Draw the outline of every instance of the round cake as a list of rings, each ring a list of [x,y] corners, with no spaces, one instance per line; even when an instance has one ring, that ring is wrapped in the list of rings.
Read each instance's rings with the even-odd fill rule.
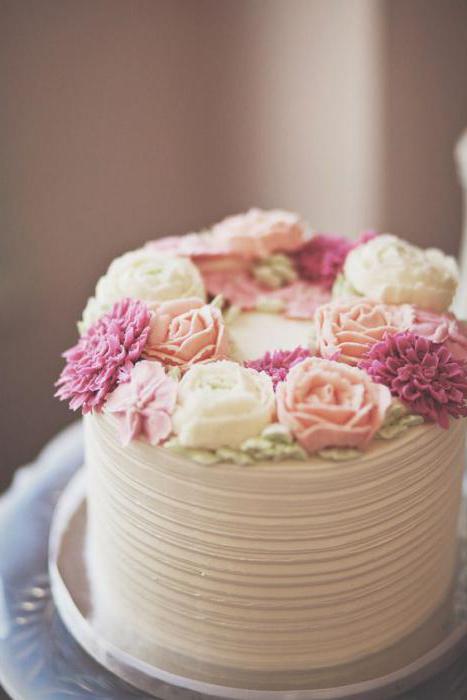
[[[85,455],[87,474],[87,561],[95,629],[106,639],[141,660],[179,674],[227,686],[269,689],[301,687],[310,671],[352,664],[399,642],[419,628],[447,600],[455,571],[467,407],[467,330],[449,309],[457,286],[456,262],[436,249],[422,250],[390,234],[363,233],[356,239],[314,232],[295,213],[251,210],[198,233],[158,239],[113,261],[84,310],[77,344],[65,353],[66,364],[58,381],[57,395],[85,414]]]

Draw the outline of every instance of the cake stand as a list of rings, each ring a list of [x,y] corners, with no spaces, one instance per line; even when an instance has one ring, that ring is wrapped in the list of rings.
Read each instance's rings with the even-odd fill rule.
[[[177,686],[171,678],[153,678],[150,693],[126,683],[91,657],[75,639],[83,637],[76,619],[66,623],[74,626],[74,637],[62,622],[52,597],[48,567],[48,540],[55,504],[68,483],[78,470],[83,460],[81,425],[75,424],[58,435],[43,451],[35,463],[19,471],[10,490],[0,498],[0,683],[14,700],[112,699],[121,700],[160,698],[167,700],[201,700],[209,695]],[[465,700],[467,696],[467,634],[467,546],[464,540],[461,565],[456,585],[463,594],[457,599],[455,618],[445,633],[445,637],[420,659],[387,677],[376,677],[358,694],[350,695],[348,687],[313,691],[284,692],[279,695],[284,699],[331,700],[339,698],[398,698],[402,700]],[[138,667],[132,681],[142,685]],[[254,700],[256,693],[243,692],[243,697]]]

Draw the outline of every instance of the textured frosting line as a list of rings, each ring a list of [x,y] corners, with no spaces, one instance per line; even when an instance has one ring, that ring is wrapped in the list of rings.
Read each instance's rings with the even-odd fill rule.
[[[391,443],[375,443],[366,455],[352,462],[332,463],[316,460],[245,467],[230,465],[202,466],[136,441],[123,451],[117,443],[113,419],[107,415],[85,417],[88,476],[89,554],[96,623],[104,635],[152,664],[180,659],[194,674],[228,684],[245,683],[245,668],[256,683],[267,685],[269,672],[289,672],[344,663],[382,649],[412,631],[439,605],[448,591],[455,563],[457,518],[460,500],[463,458],[464,421],[454,422],[448,432],[424,424]]]

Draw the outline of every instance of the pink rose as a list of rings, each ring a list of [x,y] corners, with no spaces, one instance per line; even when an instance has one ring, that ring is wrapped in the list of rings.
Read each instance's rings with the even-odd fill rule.
[[[152,445],[157,445],[169,435],[172,429],[172,423],[171,416],[175,407],[177,395],[177,382],[166,374],[161,364],[157,362],[140,361],[132,369],[129,380],[121,384],[108,396],[105,406],[105,412],[115,414],[118,422],[121,442],[125,446],[129,444],[131,440],[141,437]]]
[[[289,212],[278,210],[269,210],[251,209],[246,213],[228,217],[213,227],[211,231],[215,240],[228,245],[231,253],[240,255],[246,258],[264,258],[277,251],[294,251],[306,242],[307,234],[306,227],[297,215]]]
[[[288,318],[307,319],[313,319],[315,311],[322,305],[330,301],[331,296],[329,290],[318,284],[311,283],[307,281],[298,279],[293,282],[289,285],[277,290],[273,290],[269,296],[274,299],[279,299],[285,303],[284,313]]]
[[[383,339],[386,333],[392,334],[408,329],[413,319],[414,311],[410,305],[392,306],[383,304],[366,299],[335,301],[318,308],[315,315],[315,322],[319,351],[322,356],[328,358],[338,355],[339,361],[356,366],[373,344]]]
[[[229,352],[229,345],[228,336],[220,310],[213,305],[205,304],[201,299],[189,298],[165,302],[156,307],[152,314],[149,334],[143,354],[146,358],[158,360],[164,365],[177,366],[184,370],[194,363],[213,360],[227,359]]]
[[[245,259],[264,258],[277,251],[295,251],[307,241],[307,232],[305,224],[295,213],[279,210],[262,210],[254,208],[245,213],[228,217],[216,224],[208,231],[164,238],[149,242],[146,246],[155,251],[194,258],[215,256],[239,256]]]
[[[366,373],[356,368],[338,362],[312,357],[294,366],[289,372],[286,380],[278,385],[276,393],[278,420],[291,430],[298,442],[310,453],[316,452],[328,447],[349,447],[358,448],[365,447],[383,423],[385,413],[391,402],[391,393],[387,387],[374,383]]]
[[[460,321],[452,314],[439,314],[421,309],[415,308],[415,316],[410,329],[414,334],[425,337],[436,343],[444,343],[455,359],[459,361],[467,361],[467,330],[466,323]]]

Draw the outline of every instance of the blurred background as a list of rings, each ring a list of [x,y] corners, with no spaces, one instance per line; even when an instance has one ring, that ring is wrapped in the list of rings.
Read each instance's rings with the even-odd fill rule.
[[[62,367],[60,353],[76,341],[76,321],[98,278],[113,257],[152,238],[193,230],[254,205],[298,210],[318,229],[352,234],[369,227],[393,232],[422,245],[437,245],[456,255],[461,241],[462,197],[452,149],[467,125],[467,0],[123,0],[0,0],[0,278],[1,366],[0,403],[1,440],[0,491],[7,486],[15,467],[33,458],[42,445],[75,416],[53,398],[53,383]]]

